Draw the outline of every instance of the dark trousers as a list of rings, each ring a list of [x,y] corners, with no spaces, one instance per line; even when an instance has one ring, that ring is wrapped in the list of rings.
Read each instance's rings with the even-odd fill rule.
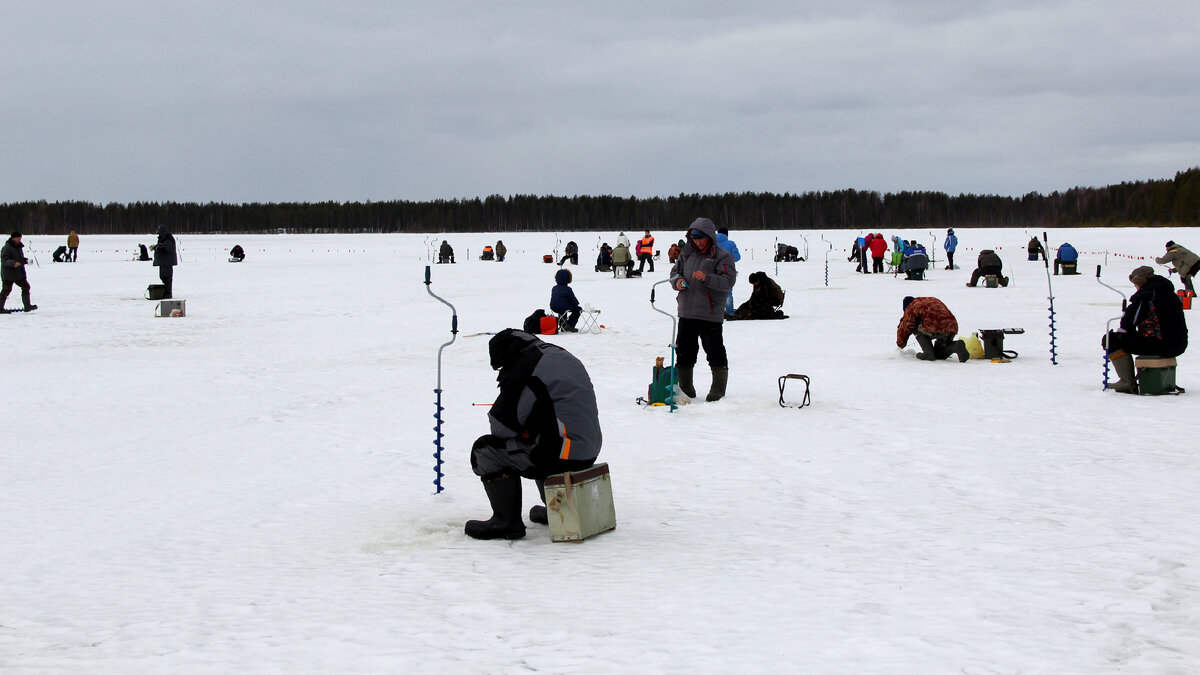
[[[947,269],[954,270],[954,261],[953,263],[954,255],[954,251],[947,251],[946,253],[948,262]]]
[[[15,285],[21,289],[21,293],[23,305],[26,309],[31,306],[30,296],[30,286],[27,281],[22,280],[14,281],[5,280],[3,283],[2,291],[0,291],[0,308],[3,308],[4,304],[11,292],[12,286]]]
[[[77,261],[77,247],[69,247],[67,258],[72,262]]]
[[[982,276],[994,275],[998,276],[1002,286],[1007,286],[1007,280],[1001,273],[1002,267],[991,265],[974,269],[969,285],[974,287]]]
[[[708,364],[712,368],[728,368],[727,354],[723,342],[723,323],[697,319],[680,318],[676,337],[677,363],[679,367],[694,367],[698,359],[699,346],[703,345]]]
[[[873,271],[876,273],[880,273],[884,272],[884,268],[883,257],[882,256],[878,257],[873,257]]]
[[[942,360],[946,359],[953,353],[950,348],[954,341],[955,335],[942,333],[924,334],[919,332],[914,334],[916,340],[928,360]]]
[[[596,462],[595,458],[580,460],[562,460],[556,455],[546,452],[544,447],[535,447],[521,443],[509,444],[506,439],[489,434],[479,437],[472,446],[470,459],[473,472],[477,475],[484,478],[510,472],[532,479],[543,479],[550,475],[570,471],[578,471],[591,467]]]
[[[173,270],[173,266],[167,265],[163,265],[159,267],[160,272],[159,273],[160,279],[165,287],[165,291],[164,298],[172,298]]]
[[[639,254],[639,264],[638,269],[639,273],[643,271],[644,266],[646,262],[649,262],[649,270],[652,274],[654,271],[654,263],[652,254],[646,253]]]

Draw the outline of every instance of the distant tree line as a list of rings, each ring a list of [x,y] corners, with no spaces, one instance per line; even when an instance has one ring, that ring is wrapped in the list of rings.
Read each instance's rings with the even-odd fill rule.
[[[0,205],[3,233],[18,230],[28,234],[60,234],[72,230],[89,234],[151,234],[162,224],[174,233],[370,233],[679,230],[700,215],[736,230],[771,229],[798,230],[822,229],[887,230],[914,228],[1026,227],[1193,226],[1200,224],[1200,168],[1191,168],[1170,179],[1134,182],[1095,188],[1076,188],[1047,195],[1032,192],[1022,197],[926,192],[885,193],[853,190],[784,194],[743,192],[714,195],[686,194],[663,197],[493,195],[485,198],[423,201],[284,203],[111,203],[103,206],[86,202],[25,202]]]

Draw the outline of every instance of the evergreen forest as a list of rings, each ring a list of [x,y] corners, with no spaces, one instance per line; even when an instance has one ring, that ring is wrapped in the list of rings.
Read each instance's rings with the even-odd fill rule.
[[[834,229],[883,231],[910,228],[1200,226],[1200,168],[1191,168],[1170,179],[1130,182],[1102,187],[1078,187],[1045,195],[1034,192],[1020,197],[929,192],[882,193],[852,189],[798,194],[752,193],[688,194],[666,197],[492,195],[485,198],[421,201],[286,203],[206,203],[148,202],[96,204],[80,201],[7,203],[0,206],[3,232],[18,230],[26,234],[61,234],[70,230],[90,234],[150,234],[163,224],[173,233],[427,233],[561,231],[669,231],[682,229],[696,217],[705,216],[734,230],[772,229],[787,230]]]

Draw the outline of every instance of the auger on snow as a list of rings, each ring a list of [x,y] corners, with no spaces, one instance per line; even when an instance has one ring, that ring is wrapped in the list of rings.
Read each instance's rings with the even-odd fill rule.
[[[441,468],[443,463],[442,456],[442,418],[441,414],[443,410],[441,403],[442,388],[441,384],[442,370],[442,353],[444,349],[455,341],[458,333],[457,314],[453,305],[433,292],[431,288],[431,267],[427,265],[425,269],[425,281],[426,289],[430,296],[448,306],[452,312],[451,329],[452,339],[439,346],[437,360],[437,385],[435,391],[435,450],[434,456],[435,460],[434,468],[435,474],[434,484],[436,488],[435,494],[440,493],[443,489],[441,482],[443,475]]]
[[[1049,262],[1048,255],[1043,255],[1043,260],[1047,277],[1048,290],[1049,296],[1049,323],[1050,351],[1051,361],[1052,365],[1057,365],[1056,342],[1056,327],[1054,303]],[[1043,232],[1043,240],[1048,245],[1047,237],[1045,232]]]
[[[825,286],[829,287],[829,264],[828,257],[833,247],[832,243],[825,239],[824,235],[819,236],[822,241],[826,243],[828,248],[825,253]]]
[[[674,412],[677,408],[675,400],[678,389],[678,375],[676,369],[676,352],[677,318],[675,314],[659,309],[655,304],[655,290],[657,286],[666,283],[670,283],[670,278],[654,283],[651,288],[650,301],[654,310],[669,317],[672,323],[671,336],[669,345],[671,354],[669,370],[670,374],[670,387],[668,393],[670,412]]]
[[[1103,362],[1102,388],[1106,391],[1109,387],[1109,365],[1110,361],[1108,343],[1108,337],[1111,333],[1113,321],[1119,321],[1123,317],[1119,316],[1111,318],[1106,322],[1104,355]],[[1117,293],[1122,296],[1122,313],[1127,307],[1128,298],[1125,293],[1116,288],[1105,283],[1101,279],[1101,265],[1097,265],[1096,272],[1096,280],[1103,286]]]

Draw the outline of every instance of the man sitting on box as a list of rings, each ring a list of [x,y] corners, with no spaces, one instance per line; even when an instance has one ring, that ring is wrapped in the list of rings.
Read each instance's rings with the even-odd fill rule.
[[[494,514],[488,521],[472,520],[465,524],[465,533],[475,539],[518,539],[524,537],[526,529],[521,514],[521,477],[535,480],[541,493],[545,478],[553,474],[584,469],[594,464],[601,448],[602,438],[594,389],[584,365],[567,351],[525,332],[509,328],[495,335],[488,344],[491,367],[498,372],[499,394],[488,414],[491,432],[477,439],[471,450],[472,469],[481,478]],[[547,518],[546,506],[534,506],[529,513],[531,521],[546,524]]]
[[[1134,360],[1131,355],[1154,355],[1166,358],[1173,358],[1183,353],[1187,346],[1187,329],[1181,302],[1171,281],[1155,274],[1152,267],[1142,266],[1134,269],[1129,278],[1137,290],[1131,297],[1117,329],[1109,332],[1102,341],[1119,379],[1111,388],[1122,393],[1138,393]]]
[[[1060,275],[1060,268],[1064,268],[1066,264],[1070,264],[1072,269],[1070,273],[1074,273],[1078,258],[1078,252],[1070,243],[1063,243],[1058,249],[1056,257],[1054,261],[1054,275]]]

